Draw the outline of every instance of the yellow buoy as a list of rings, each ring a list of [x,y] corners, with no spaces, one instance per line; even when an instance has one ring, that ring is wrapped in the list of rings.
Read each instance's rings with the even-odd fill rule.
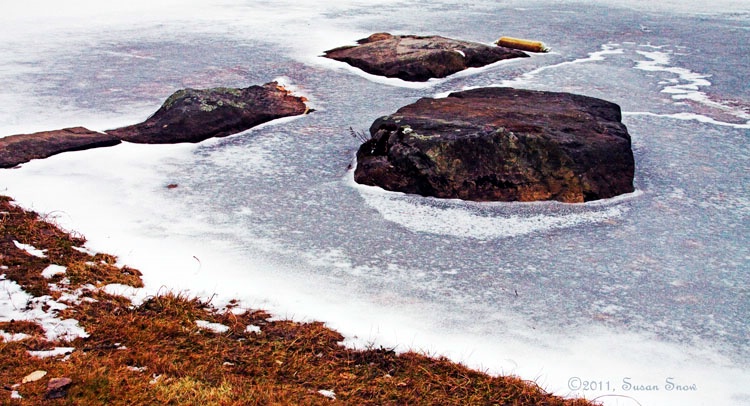
[[[503,36],[494,43],[499,46],[527,51],[532,52],[547,52],[550,50],[542,42]]]

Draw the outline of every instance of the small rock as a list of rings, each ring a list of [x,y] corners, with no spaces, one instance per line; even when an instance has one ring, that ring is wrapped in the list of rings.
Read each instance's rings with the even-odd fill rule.
[[[165,101],[159,110],[144,122],[129,126],[107,131],[109,135],[114,136],[122,140],[135,143],[168,144],[187,142],[195,143],[214,137],[223,137],[237,133],[278,118],[306,114],[309,110],[305,103],[306,98],[295,96],[276,82],[271,82],[261,86],[252,86],[244,88],[183,89],[176,92]]]
[[[73,383],[72,379],[65,377],[55,378],[51,379],[48,383],[47,388],[45,395],[45,399],[55,399],[62,398],[66,396],[68,387]]]
[[[21,383],[23,384],[36,381],[44,377],[47,373],[46,371],[41,370],[37,370],[28,375],[22,379]]]
[[[442,78],[469,68],[485,66],[501,60],[529,56],[522,51],[508,48],[458,40],[437,36],[393,35],[386,33],[376,33],[367,38],[360,39],[357,46],[346,46],[326,51],[324,57],[344,62],[368,73],[381,76],[398,78],[403,80],[421,82],[434,78]]]
[[[94,148],[113,146],[122,142],[114,136],[93,131],[81,127],[65,128],[65,129],[27,134],[12,135],[0,138],[0,168],[11,168],[34,159],[46,158],[64,152],[84,150]]]

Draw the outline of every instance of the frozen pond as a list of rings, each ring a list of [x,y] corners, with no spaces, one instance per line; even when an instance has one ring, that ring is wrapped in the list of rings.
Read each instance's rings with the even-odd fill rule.
[[[64,9],[37,12],[38,0],[15,6],[0,21],[7,30],[0,35],[0,136],[79,125],[102,130],[142,121],[172,92],[182,87],[247,86],[279,79],[310,99],[314,114],[279,121],[234,136],[193,145],[154,146],[125,144],[111,148],[64,154],[0,172],[0,188],[23,206],[51,214],[64,226],[84,233],[93,248],[118,255],[122,261],[143,271],[148,291],[167,288],[224,300],[239,297],[247,306],[269,308],[281,317],[323,320],[346,335],[353,345],[373,344],[427,350],[492,372],[517,374],[561,395],[599,397],[608,405],[749,404],[750,316],[750,85],[750,6],[731,0],[712,6],[668,2],[658,7],[642,1],[598,3],[521,2],[386,1],[373,8],[362,1],[304,3],[232,0],[209,6],[196,2],[138,2],[130,9],[90,9],[80,0]],[[555,203],[474,203],[409,196],[354,184],[349,168],[359,143],[348,131],[366,129],[372,121],[422,97],[479,86],[509,86],[585,94],[619,103],[632,138],[636,164],[636,193],[610,200],[578,205]],[[318,56],[325,50],[380,31],[441,35],[488,43],[503,35],[540,39],[553,49],[553,53],[508,61],[424,84],[379,79]],[[660,391],[637,389],[658,384]]]

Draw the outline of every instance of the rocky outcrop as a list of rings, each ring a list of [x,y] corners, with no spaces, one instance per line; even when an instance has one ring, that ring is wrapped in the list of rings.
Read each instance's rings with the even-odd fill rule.
[[[117,137],[99,132],[92,131],[82,127],[76,127],[58,130],[41,132],[30,134],[20,134],[0,138],[0,168],[10,168],[34,159],[46,158],[63,152],[83,150],[116,145],[121,142]]]
[[[274,81],[261,86],[252,86],[244,89],[226,88],[202,89],[186,89],[178,91],[168,98],[157,112],[142,123],[100,133],[79,127],[28,134],[14,135],[0,138],[0,168],[13,167],[33,159],[44,158],[63,152],[110,146],[118,144],[122,141],[165,144],[185,142],[199,142],[212,137],[222,137],[243,131],[260,124],[283,117],[305,114],[309,111],[304,98],[295,96]]]
[[[137,143],[164,143],[199,142],[212,137],[221,137],[240,132],[269,121],[284,117],[304,114],[308,111],[304,98],[295,96],[274,81],[261,86],[253,86],[241,89],[229,88],[197,89],[185,89],[176,92],[167,99],[158,111],[142,123],[107,131],[107,133],[125,141]]]
[[[400,109],[395,114],[377,119],[370,128],[371,138],[358,149],[355,179],[358,183],[379,186],[388,190],[445,198],[456,198],[479,201],[519,201],[556,200],[566,202],[582,202],[611,197],[633,191],[634,162],[629,134],[622,123],[619,105],[602,100],[579,95],[503,88],[480,88],[451,94],[445,98],[424,98]]]
[[[359,45],[336,48],[325,52],[325,57],[347,63],[368,73],[381,76],[398,78],[408,81],[426,81],[431,78],[442,78],[470,67],[481,67],[501,60],[529,56],[523,52],[503,47],[456,40],[438,36],[396,36],[386,33],[378,33],[358,41]]]

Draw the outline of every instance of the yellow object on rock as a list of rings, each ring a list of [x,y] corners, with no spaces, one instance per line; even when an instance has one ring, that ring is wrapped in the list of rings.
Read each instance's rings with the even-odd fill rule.
[[[499,46],[527,51],[532,52],[547,52],[550,50],[542,42],[503,36],[494,43]]]

